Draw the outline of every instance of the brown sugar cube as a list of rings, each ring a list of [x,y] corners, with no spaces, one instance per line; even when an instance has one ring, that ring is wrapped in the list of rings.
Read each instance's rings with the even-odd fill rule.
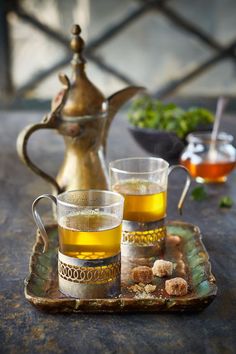
[[[152,282],[153,278],[152,268],[151,268],[147,266],[139,266],[134,268],[133,267],[132,274],[132,278],[134,282],[138,283],[142,283],[147,284]]]
[[[188,286],[187,282],[183,278],[178,277],[168,280],[165,281],[165,289],[166,291],[169,295],[180,296],[186,295],[188,291]]]
[[[168,234],[166,238],[166,243],[169,245],[177,246],[181,243],[181,239],[180,237],[176,235],[172,235]]]
[[[186,267],[184,262],[181,258],[177,263],[176,270],[177,274],[181,276],[184,276],[186,273]]]
[[[161,260],[156,260],[154,263],[152,270],[153,274],[159,277],[169,276],[172,275],[173,269],[173,263],[169,261]]]

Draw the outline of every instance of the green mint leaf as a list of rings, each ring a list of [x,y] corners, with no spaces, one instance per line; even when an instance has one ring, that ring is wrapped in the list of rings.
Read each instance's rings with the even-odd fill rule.
[[[233,205],[233,201],[231,197],[227,196],[224,196],[220,199],[219,203],[219,207],[222,208],[231,208]]]
[[[207,194],[206,190],[205,190],[204,186],[198,186],[194,188],[191,193],[191,199],[197,201],[201,201],[206,199],[208,195]]]

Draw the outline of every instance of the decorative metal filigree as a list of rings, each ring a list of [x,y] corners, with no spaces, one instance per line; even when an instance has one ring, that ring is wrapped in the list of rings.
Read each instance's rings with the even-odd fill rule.
[[[156,229],[144,231],[129,231],[123,230],[122,235],[122,243],[125,244],[129,244],[148,245],[152,245],[160,242],[165,238],[166,234],[166,228],[167,227],[163,226]]]
[[[60,277],[66,280],[77,283],[86,284],[102,284],[114,281],[118,277],[120,276],[120,270],[121,264],[120,262],[112,263],[108,265],[89,267],[70,265],[58,260],[58,272]]]

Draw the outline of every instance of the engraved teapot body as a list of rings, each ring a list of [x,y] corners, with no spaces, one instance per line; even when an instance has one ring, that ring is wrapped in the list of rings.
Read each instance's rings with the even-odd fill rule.
[[[115,114],[123,104],[144,88],[131,86],[116,93],[106,99],[100,91],[88,78],[85,71],[85,60],[83,56],[83,51],[84,43],[80,35],[80,29],[78,25],[74,25],[72,30],[73,38],[71,42],[71,47],[74,52],[72,63],[73,73],[71,83],[66,75],[58,75],[64,87],[52,102],[52,110],[40,123],[28,126],[19,134],[17,142],[17,148],[18,154],[22,161],[35,173],[43,178],[53,186],[54,194],[69,190],[82,189],[108,189],[108,181],[107,170],[105,164],[105,157],[107,137],[110,126]],[[49,175],[33,163],[28,154],[27,148],[27,144],[30,137],[35,131],[40,129],[54,129],[63,136],[66,148],[65,151],[64,160],[56,178]]]

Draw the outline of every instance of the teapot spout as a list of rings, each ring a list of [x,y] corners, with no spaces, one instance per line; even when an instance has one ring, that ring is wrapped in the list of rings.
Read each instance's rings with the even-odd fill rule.
[[[123,105],[130,99],[135,95],[140,92],[145,90],[145,87],[131,86],[117,92],[109,97],[108,96],[107,102],[108,100],[108,108],[109,106],[108,116],[105,127],[103,138],[103,145],[105,153],[106,151],[106,146],[108,133],[109,129],[114,117],[117,112],[121,107]]]

